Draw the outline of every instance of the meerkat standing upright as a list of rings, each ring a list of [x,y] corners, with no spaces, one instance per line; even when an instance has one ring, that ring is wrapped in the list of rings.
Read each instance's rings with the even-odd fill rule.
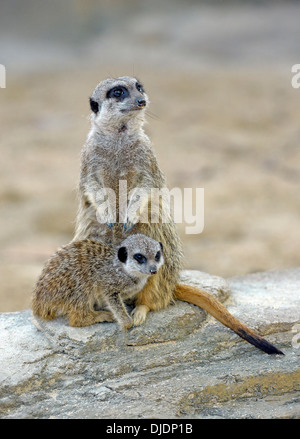
[[[145,110],[149,101],[142,85],[136,78],[126,77],[110,78],[98,84],[90,98],[90,106],[93,112],[91,118],[92,126],[82,153],[81,171],[79,186],[79,206],[74,240],[90,238],[118,245],[128,233],[141,233],[163,243],[165,262],[157,276],[149,279],[145,287],[136,297],[136,306],[132,313],[135,326],[143,323],[149,311],[165,308],[176,299],[193,303],[206,310],[222,323],[234,331],[242,338],[269,354],[282,352],[233,317],[220,302],[206,292],[197,288],[179,284],[179,276],[182,265],[182,256],[181,243],[171,215],[166,222],[161,220],[161,204],[158,222],[140,221],[133,208],[139,196],[140,213],[151,212],[149,196],[151,188],[162,189],[166,187],[165,177],[160,169],[149,139],[143,129],[145,118]],[[110,188],[115,193],[115,218],[108,209],[103,210],[105,188]],[[127,209],[119,204],[119,181],[126,181],[129,198]],[[143,188],[143,195],[138,195],[135,188]],[[118,222],[121,213],[124,222]]]

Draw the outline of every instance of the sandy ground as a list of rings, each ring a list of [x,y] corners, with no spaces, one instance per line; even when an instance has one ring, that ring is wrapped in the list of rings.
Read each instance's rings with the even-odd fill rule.
[[[76,193],[80,162],[80,152],[89,128],[88,97],[96,84],[109,75],[136,74],[144,84],[152,103],[146,129],[152,140],[161,167],[165,172],[170,187],[205,188],[205,225],[203,233],[196,235],[185,235],[185,224],[177,226],[184,244],[186,268],[201,270],[226,277],[257,271],[292,267],[300,264],[299,242],[300,204],[300,150],[299,145],[300,91],[291,87],[291,64],[285,64],[283,68],[240,64],[226,68],[182,69],[144,65],[125,69],[125,64],[115,62],[110,71],[101,62],[77,70],[72,67],[50,72],[10,74],[7,89],[1,89],[0,119],[1,123],[0,200],[0,311],[13,311],[28,307],[32,289],[44,262],[59,246],[68,242],[72,237],[77,206]]]

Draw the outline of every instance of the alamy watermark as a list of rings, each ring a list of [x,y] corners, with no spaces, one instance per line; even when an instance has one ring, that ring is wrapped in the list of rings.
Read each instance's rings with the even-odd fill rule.
[[[296,64],[292,66],[291,72],[296,74],[292,77],[291,83],[293,88],[298,89],[296,88],[300,88],[300,64]]]
[[[292,338],[292,347],[295,349],[299,349],[300,347],[300,323],[293,325],[291,332],[292,330],[292,333],[296,333],[295,334]]]
[[[4,65],[0,64],[0,88],[6,88],[6,70]]]
[[[119,180],[118,195],[112,188],[102,188],[97,191],[94,197],[95,204],[97,205],[97,219],[99,223],[105,224],[109,227],[113,227],[114,223],[123,223],[125,230],[130,230],[137,222],[146,223],[168,223],[172,222],[186,224],[185,231],[186,234],[201,234],[204,228],[204,188],[186,188],[182,189],[178,188],[169,189],[165,187],[163,188],[153,188],[137,187],[127,192],[127,180]]]

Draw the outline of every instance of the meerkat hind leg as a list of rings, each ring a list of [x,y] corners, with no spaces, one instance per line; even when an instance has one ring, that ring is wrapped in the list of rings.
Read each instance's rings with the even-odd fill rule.
[[[86,314],[78,313],[80,312],[76,313],[73,312],[69,314],[69,322],[70,326],[77,327],[89,326],[94,324],[96,323],[109,322],[113,322],[115,321],[114,317],[112,313],[108,311],[90,311],[92,312]]]

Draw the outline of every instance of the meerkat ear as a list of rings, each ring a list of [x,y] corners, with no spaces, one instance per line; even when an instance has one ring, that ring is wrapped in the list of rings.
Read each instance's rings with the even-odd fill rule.
[[[159,242],[162,253],[163,251],[163,244],[160,242]]]
[[[96,114],[98,113],[99,109],[99,104],[90,97],[89,99],[91,110]]]
[[[118,256],[119,260],[123,263],[125,263],[127,259],[127,251],[126,247],[123,247],[119,248],[118,252]]]

